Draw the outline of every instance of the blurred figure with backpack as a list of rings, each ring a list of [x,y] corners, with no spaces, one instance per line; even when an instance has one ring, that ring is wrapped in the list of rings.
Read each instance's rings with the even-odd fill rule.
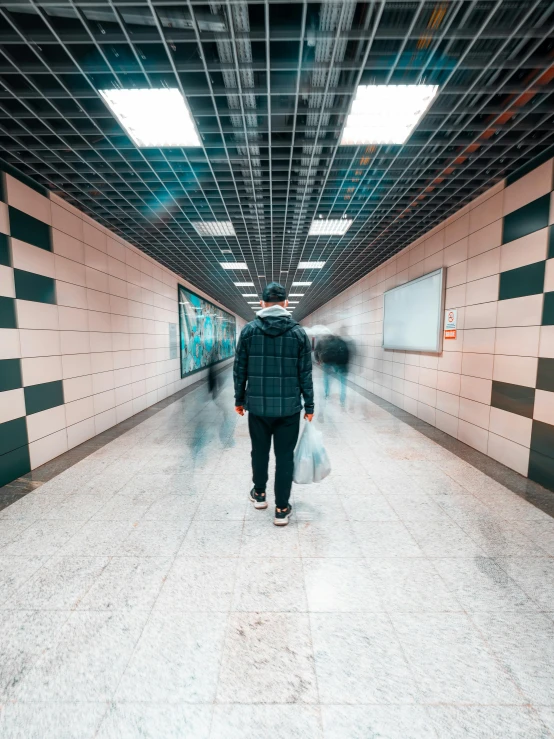
[[[324,337],[319,341],[315,351],[316,360],[322,365],[324,376],[324,392],[326,400],[329,397],[332,378],[336,376],[339,380],[340,384],[340,402],[344,408],[346,401],[346,385],[351,352],[348,342],[344,339],[337,335],[330,335]]]

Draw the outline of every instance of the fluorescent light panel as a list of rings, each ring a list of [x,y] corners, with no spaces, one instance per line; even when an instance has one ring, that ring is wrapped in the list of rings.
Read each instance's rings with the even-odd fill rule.
[[[246,263],[232,262],[224,262],[219,265],[225,270],[247,270],[248,268]]]
[[[289,297],[303,297],[304,295],[304,293],[300,294],[301,293],[289,293]]]
[[[258,297],[258,294],[256,293],[250,293],[246,294],[242,294],[242,297],[248,298],[249,297]]]
[[[259,301],[248,301],[247,300],[248,304],[253,305],[259,305]]]
[[[326,261],[301,261],[298,266],[299,269],[320,269],[324,267]]]
[[[438,91],[438,85],[359,85],[344,128],[340,143],[342,145],[387,144],[404,144],[431,104]]]
[[[251,282],[234,282],[234,285],[238,287],[253,287],[255,283]]]
[[[228,221],[193,221],[192,224],[199,235],[204,236],[212,236],[216,237],[221,236],[236,236],[232,222]]]
[[[200,147],[201,143],[196,126],[184,97],[177,88],[162,88],[156,89],[148,88],[144,89],[111,89],[99,90],[100,95],[127,133],[139,148],[155,147],[159,148],[176,147]]]
[[[308,234],[310,236],[333,235],[342,235],[346,233],[352,224],[353,220],[344,218],[342,219],[318,219],[313,221],[310,227]]]
[[[294,286],[310,286],[312,283],[313,282],[301,281],[296,281],[291,284]]]

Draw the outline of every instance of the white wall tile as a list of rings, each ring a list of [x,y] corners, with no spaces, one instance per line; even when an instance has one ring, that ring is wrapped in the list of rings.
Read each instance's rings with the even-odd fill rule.
[[[7,297],[15,298],[15,291],[13,271],[11,267],[0,265],[0,296]]]
[[[554,425],[554,392],[550,392],[537,389],[535,395],[535,401],[533,418],[539,421],[553,425]]]
[[[496,333],[495,353],[498,354],[534,357],[538,356],[540,326],[523,327],[497,328]]]
[[[485,429],[461,419],[460,418],[458,425],[458,439],[464,443],[478,450],[485,454],[487,453],[488,440],[489,432]]]
[[[12,265],[14,268],[34,273],[53,278],[55,277],[55,257],[51,252],[13,238],[11,239],[12,253]]]
[[[60,343],[60,332],[52,330],[43,330],[21,329],[19,332],[21,348],[21,357],[28,357],[52,356],[61,354]]]
[[[80,422],[88,418],[92,418],[94,415],[94,405],[92,395],[69,403],[65,403],[65,409],[67,421],[67,425],[70,426]]]
[[[62,361],[60,356],[52,356],[44,357],[27,358],[21,359],[21,367],[23,386],[25,387],[38,384],[60,380],[62,379]]]
[[[85,309],[87,308],[86,290],[87,289],[77,284],[72,284],[58,280],[56,283],[56,297],[58,306],[64,306]]]
[[[51,224],[50,200],[10,175],[5,174],[6,195],[8,204],[45,223]]]
[[[489,433],[488,447],[487,452],[489,456],[510,468],[525,476],[528,474],[529,454],[529,449],[500,436]]]
[[[489,428],[490,432],[524,446],[529,448],[530,444],[532,429],[532,419],[494,407],[491,407]]]
[[[68,234],[56,229],[52,229],[52,240],[53,252],[57,255],[61,257],[80,264],[84,264],[84,243]]]
[[[16,388],[18,389],[0,392],[0,423],[4,423],[11,420],[25,416],[26,412],[25,406],[24,393],[23,388]]]
[[[60,207],[57,203],[52,202],[51,205],[52,221],[52,225],[54,228],[79,240],[83,240],[83,219],[70,212],[65,208]]]
[[[29,449],[31,469],[35,469],[45,463],[67,451],[68,448],[66,428],[43,438],[29,444]]]
[[[32,442],[66,428],[66,424],[65,409],[63,404],[40,412],[29,415],[26,418],[27,430],[29,442]]]
[[[61,350],[61,354],[65,355],[76,354],[86,354],[90,353],[90,346],[89,333],[86,331],[70,331],[67,330],[60,332]]]
[[[548,229],[546,228],[527,235],[521,238],[503,245],[501,248],[500,268],[502,272],[528,265],[546,259],[548,238]]]
[[[552,176],[553,160],[551,159],[542,165],[505,188],[504,194],[503,213],[505,215],[510,213],[519,208],[520,208],[552,190],[553,174]]]
[[[68,449],[71,449],[79,445],[93,437],[96,433],[95,429],[94,418],[92,417],[67,427],[67,431]]]
[[[86,375],[86,376],[64,379],[63,382],[64,397],[66,404],[82,398],[87,397],[92,395],[92,379],[91,375]]]
[[[543,294],[542,294],[498,301],[498,307],[497,324],[499,327],[522,326],[540,326],[542,320],[543,298]]]
[[[520,385],[530,387],[536,387],[538,357],[513,356],[497,354],[494,358],[494,362],[493,379],[498,382]]]
[[[540,329],[540,337],[538,357],[554,358],[554,326],[542,326]]]
[[[71,378],[86,375],[92,373],[91,366],[91,361],[90,354],[86,353],[84,354],[63,355],[61,359],[62,361],[63,379]]]
[[[19,358],[21,354],[19,331],[18,329],[8,329],[0,328],[0,360],[7,359]]]

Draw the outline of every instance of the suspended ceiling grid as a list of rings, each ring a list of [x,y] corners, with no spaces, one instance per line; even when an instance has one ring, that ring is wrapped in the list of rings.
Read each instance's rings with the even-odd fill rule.
[[[253,314],[241,292],[259,292],[268,280],[313,282],[304,292],[294,315],[300,320],[462,205],[554,144],[554,3],[549,0],[500,0],[333,2],[229,2],[221,3],[90,0],[0,2],[0,155],[8,163],[76,205],[246,318]],[[99,97],[98,88],[178,87],[187,99],[202,139],[200,148],[137,149]],[[339,139],[358,84],[417,84],[438,84],[439,95],[405,145],[340,146]],[[345,236],[308,237],[310,223],[319,216],[354,219]],[[201,237],[191,224],[199,220],[232,220],[236,237]],[[247,271],[229,272],[219,267],[221,261],[247,262]],[[325,261],[322,270],[298,270],[300,260]],[[233,281],[253,281],[255,288],[236,288]]]

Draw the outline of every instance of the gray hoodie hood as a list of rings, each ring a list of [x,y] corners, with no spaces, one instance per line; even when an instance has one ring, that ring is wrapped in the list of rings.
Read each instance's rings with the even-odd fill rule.
[[[279,336],[299,324],[292,317],[290,313],[284,307],[277,305],[273,305],[258,312],[257,317],[254,322],[266,334],[274,337]]]

